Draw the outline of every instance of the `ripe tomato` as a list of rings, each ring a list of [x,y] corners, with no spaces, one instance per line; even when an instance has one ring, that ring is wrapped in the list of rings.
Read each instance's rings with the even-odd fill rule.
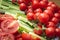
[[[59,19],[60,18],[60,14],[59,13],[55,13],[54,16],[55,17]]]
[[[60,20],[55,17],[54,17],[50,20],[54,23],[57,24],[59,21]]]
[[[55,3],[51,1],[49,3],[48,1],[48,6],[50,6]]]
[[[54,13],[54,8],[50,6],[49,6],[45,9],[53,11]]]
[[[15,40],[13,35],[11,34],[8,34],[0,36],[0,40]]]
[[[35,34],[42,35],[42,28],[35,28],[34,31]]]
[[[57,9],[57,5],[55,4],[51,4],[51,7],[55,9],[56,7]]]
[[[39,15],[40,14],[42,13],[38,12],[34,14],[34,20],[37,20]]]
[[[46,27],[55,27],[55,24],[52,22],[48,22],[46,25]]]
[[[55,33],[55,28],[53,27],[48,27],[50,28],[46,28],[45,32],[47,37],[51,38],[54,37]]]
[[[55,32],[56,30],[56,36],[59,37],[60,37],[60,28],[56,28]]]
[[[12,3],[15,3],[16,1],[17,0],[12,0]]]
[[[36,13],[38,12],[42,13],[42,9],[39,8],[33,11]]]
[[[35,0],[32,1],[32,6],[34,10],[38,8],[39,8],[39,1]]]
[[[49,15],[50,18],[54,17],[53,16],[53,12],[50,10],[44,10],[44,13]]]
[[[7,33],[13,33],[17,32],[18,28],[19,28],[19,24],[18,24],[17,20],[4,20],[1,24],[1,26],[2,30],[3,30]]]
[[[49,21],[49,15],[44,13],[43,13],[38,16],[38,20],[42,23],[45,23]]]
[[[3,35],[8,34],[0,28],[0,36]]]
[[[28,14],[27,12],[27,19],[30,20],[34,20],[34,13],[33,12],[29,12]]]
[[[18,4],[24,3],[24,0],[18,0]]]
[[[27,9],[27,5],[25,3],[21,3],[20,6],[20,10],[25,11]]]
[[[40,8],[46,8],[47,6],[47,2],[43,1],[41,1],[39,2]]]
[[[22,40],[31,40],[31,35],[27,33],[22,33]]]

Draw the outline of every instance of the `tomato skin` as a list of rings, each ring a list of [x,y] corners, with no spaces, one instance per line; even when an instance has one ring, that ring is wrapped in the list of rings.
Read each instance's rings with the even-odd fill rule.
[[[12,34],[16,32],[17,32],[17,31],[19,27],[19,25],[17,21],[15,20],[6,20],[2,22],[1,25],[2,30],[7,33],[12,33]]]
[[[44,13],[49,15],[50,18],[54,17],[53,16],[53,12],[50,10],[44,10]]]
[[[54,27],[55,29],[55,24],[52,22],[48,22],[46,25],[46,27]]]
[[[55,17],[54,17],[50,20],[56,24],[59,22],[59,21],[60,20]]]
[[[31,40],[31,35],[27,33],[22,33],[22,40]]]
[[[42,13],[38,12],[34,14],[34,20],[38,20],[38,16]]]
[[[55,28],[53,27],[48,27],[50,28],[46,28],[45,32],[46,36],[50,38],[54,37],[55,33]]]
[[[45,23],[49,21],[49,15],[44,13],[43,13],[38,16],[38,20],[42,23]]]
[[[25,3],[21,3],[20,5],[20,9],[21,11],[25,11],[27,9],[27,5]]]
[[[36,29],[35,27],[34,32],[35,34],[42,35],[42,28]]]
[[[54,13],[54,11],[53,7],[49,6],[45,9],[53,11]]]
[[[48,6],[50,6],[55,3],[51,1],[48,3]]]
[[[41,1],[39,2],[40,8],[46,8],[47,6],[47,2],[43,1]]]
[[[56,28],[55,32],[56,30],[56,37],[60,37],[60,28]]]
[[[29,12],[28,14],[27,12],[27,19],[30,20],[34,20],[34,13],[33,12]]]
[[[24,3],[24,1],[22,0],[18,0],[18,4]]]
[[[59,13],[55,13],[54,16],[55,17],[59,19],[60,18],[60,14]]]
[[[32,6],[34,10],[38,8],[39,8],[39,1],[35,0],[33,1],[32,2]]]
[[[8,34],[0,36],[0,40],[15,40],[14,37],[15,36],[11,34]]]
[[[12,3],[15,3],[16,1],[17,0],[12,0]]]
[[[38,12],[42,13],[42,9],[39,8],[33,11],[36,13]]]

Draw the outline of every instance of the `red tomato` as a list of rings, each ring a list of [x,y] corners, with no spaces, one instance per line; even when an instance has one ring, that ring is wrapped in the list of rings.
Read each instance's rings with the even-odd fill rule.
[[[7,19],[14,20],[14,17],[8,14],[5,14],[1,16],[3,17],[0,18],[0,20],[4,21],[2,20],[9,20]]]
[[[46,28],[45,32],[47,37],[51,38],[54,37],[55,33],[55,28],[53,27],[48,27],[50,28]]]
[[[24,3],[24,0],[18,0],[18,4]]]
[[[51,1],[49,3],[48,1],[48,6],[50,6],[55,3]]]
[[[11,34],[8,34],[0,36],[0,40],[15,40],[13,35]]]
[[[3,35],[8,34],[0,28],[0,36]]]
[[[60,28],[56,28],[56,36],[59,37],[60,37]]]
[[[33,12],[29,12],[28,14],[27,12],[27,19],[30,20],[34,20],[34,13]]]
[[[46,26],[47,27],[55,27],[55,24],[52,22],[48,22]]]
[[[43,13],[38,16],[38,20],[42,23],[45,23],[49,21],[49,15],[44,13]]]
[[[18,24],[17,20],[4,20],[1,24],[1,28],[7,33],[13,33],[17,32],[18,28],[19,28],[19,24]]]
[[[57,9],[57,5],[55,4],[51,4],[51,7],[55,9],[56,7]]]
[[[16,1],[17,0],[12,0],[12,3],[15,3]]]
[[[38,8],[39,8],[39,1],[35,0],[32,1],[32,6],[34,10]]]
[[[20,6],[20,10],[25,11],[27,9],[27,5],[25,3],[21,3]]]
[[[55,17],[59,19],[60,18],[60,14],[59,13],[55,13],[54,16]]]
[[[22,40],[31,40],[31,35],[27,33],[22,33]]]
[[[49,15],[50,18],[54,17],[53,16],[53,12],[50,10],[44,10],[44,13]]]
[[[32,9],[28,9],[27,12],[27,13],[32,12],[34,11]]]
[[[34,20],[37,20],[39,15],[40,14],[42,13],[38,12],[34,14]]]
[[[40,28],[35,28],[34,31],[35,34],[42,35],[42,29]]]
[[[49,6],[45,9],[53,11],[54,13],[54,9],[51,7]]]
[[[47,6],[47,2],[43,1],[40,1],[39,4],[41,8],[46,8]]]
[[[38,12],[42,13],[42,9],[39,8],[33,11],[36,13]]]
[[[55,17],[54,17],[50,20],[54,23],[56,24],[60,21]]]

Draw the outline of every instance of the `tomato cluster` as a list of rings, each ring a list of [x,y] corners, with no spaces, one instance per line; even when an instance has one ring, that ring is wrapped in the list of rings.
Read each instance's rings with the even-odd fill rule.
[[[27,18],[28,20],[32,21],[32,20],[38,21],[38,23],[40,23],[40,24],[44,24],[46,29],[44,30],[45,34],[48,37],[51,38],[51,37],[55,37],[56,36],[56,37],[60,37],[59,33],[60,34],[60,29],[59,26],[56,25],[60,24],[60,7],[57,6],[55,3],[47,0],[28,0],[28,1],[27,0],[18,0],[18,3],[20,6],[19,7],[21,11],[23,11],[26,12]],[[37,28],[40,28],[37,30],[37,29],[34,29],[34,32],[39,35],[41,35],[42,34],[42,28],[41,25],[39,25],[40,27]],[[41,30],[40,30],[41,29]]]

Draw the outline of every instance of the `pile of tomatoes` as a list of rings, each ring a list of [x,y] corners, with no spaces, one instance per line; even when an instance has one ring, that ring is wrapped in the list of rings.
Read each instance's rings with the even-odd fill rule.
[[[46,37],[52,38],[55,37],[60,37],[60,27],[59,29],[60,21],[60,7],[58,6],[53,2],[46,0],[18,0],[18,2],[20,10],[25,12],[28,20],[33,21],[37,21],[37,23],[36,23],[38,27],[39,28],[34,28],[34,32],[39,35],[43,35],[41,34],[45,33]],[[42,23],[44,25],[45,29],[43,32],[42,28]],[[38,30],[37,31],[37,29],[38,29]]]

